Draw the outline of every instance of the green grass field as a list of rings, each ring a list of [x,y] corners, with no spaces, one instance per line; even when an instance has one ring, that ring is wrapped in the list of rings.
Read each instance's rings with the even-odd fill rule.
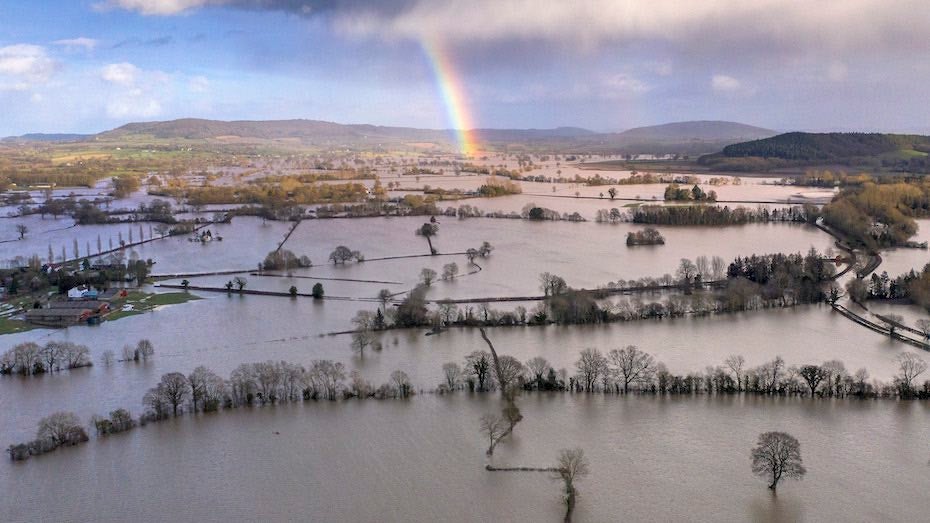
[[[154,293],[153,294],[134,291],[130,293],[124,301],[114,303],[115,310],[105,317],[106,321],[111,321],[144,313],[152,310],[159,306],[180,304],[190,301],[201,299],[200,297],[186,292]],[[122,310],[122,306],[127,305],[132,305],[132,310]]]

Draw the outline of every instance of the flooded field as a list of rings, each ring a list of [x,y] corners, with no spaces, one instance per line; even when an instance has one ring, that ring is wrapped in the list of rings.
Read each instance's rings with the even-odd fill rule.
[[[173,519],[186,521],[267,520],[362,521],[554,521],[562,517],[559,485],[546,472],[487,472],[477,418],[501,407],[496,396],[424,396],[405,401],[355,401],[250,409],[169,421],[18,464],[3,464],[0,475],[4,521],[34,521],[37,506],[49,520],[159,520],[173,507],[185,507]],[[915,521],[924,519],[923,497],[930,482],[926,465],[930,416],[925,404],[914,402],[746,398],[669,398],[534,394],[518,399],[525,418],[512,437],[499,445],[492,462],[499,466],[550,466],[560,448],[582,446],[591,463],[591,474],[577,483],[580,495],[574,519],[583,523],[609,520],[822,521],[850,520]],[[800,482],[783,483],[775,497],[749,470],[749,451],[759,431],[788,429],[799,439],[808,475]]]

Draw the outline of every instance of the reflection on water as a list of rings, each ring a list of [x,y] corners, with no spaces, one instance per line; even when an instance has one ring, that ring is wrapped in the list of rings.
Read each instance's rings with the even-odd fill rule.
[[[48,520],[160,520],[167,517],[179,521],[551,521],[561,517],[559,484],[544,473],[491,473],[484,470],[484,441],[476,429],[479,416],[501,407],[496,395],[469,396],[463,393],[450,396],[421,395],[409,401],[352,401],[249,409],[173,420],[17,464],[0,464],[0,486],[5,494],[0,502],[5,521]],[[497,465],[547,466],[562,447],[582,446],[591,462],[591,474],[577,484],[581,494],[575,520],[694,521],[918,521],[927,516],[921,502],[930,483],[925,463],[930,415],[923,404],[910,403],[754,398],[670,398],[532,394],[518,399],[525,418],[511,439],[500,444],[492,461]],[[800,482],[783,482],[776,497],[750,472],[749,451],[759,432],[784,429],[799,438],[808,475]]]

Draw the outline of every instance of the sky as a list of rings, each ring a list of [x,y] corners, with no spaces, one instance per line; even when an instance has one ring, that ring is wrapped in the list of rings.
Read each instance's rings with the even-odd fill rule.
[[[732,120],[777,130],[930,132],[930,2],[915,0],[459,0],[0,0],[0,136],[39,132],[99,132],[130,122],[192,117],[229,120],[308,119],[430,128],[543,128],[574,126],[606,131],[684,120]]]

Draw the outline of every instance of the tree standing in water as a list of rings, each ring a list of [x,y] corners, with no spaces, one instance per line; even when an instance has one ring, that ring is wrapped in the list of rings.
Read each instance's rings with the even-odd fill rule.
[[[430,222],[425,223],[415,231],[417,236],[423,236],[427,240],[431,255],[435,255],[438,251],[432,246],[431,239],[432,237],[437,235],[439,230],[439,224],[435,221],[435,217],[433,217]]]
[[[576,448],[572,449],[562,449],[559,455],[556,469],[557,471],[557,479],[561,480],[564,485],[564,502],[566,506],[565,522],[570,522],[576,501],[577,497],[577,490],[574,485],[575,481],[580,479],[589,473],[589,466],[587,461],[581,448]]]
[[[775,490],[780,480],[784,477],[795,479],[800,479],[807,473],[803,465],[798,440],[789,434],[775,431],[760,434],[756,447],[751,450],[752,468],[753,473],[762,478],[770,480],[769,489]]]

